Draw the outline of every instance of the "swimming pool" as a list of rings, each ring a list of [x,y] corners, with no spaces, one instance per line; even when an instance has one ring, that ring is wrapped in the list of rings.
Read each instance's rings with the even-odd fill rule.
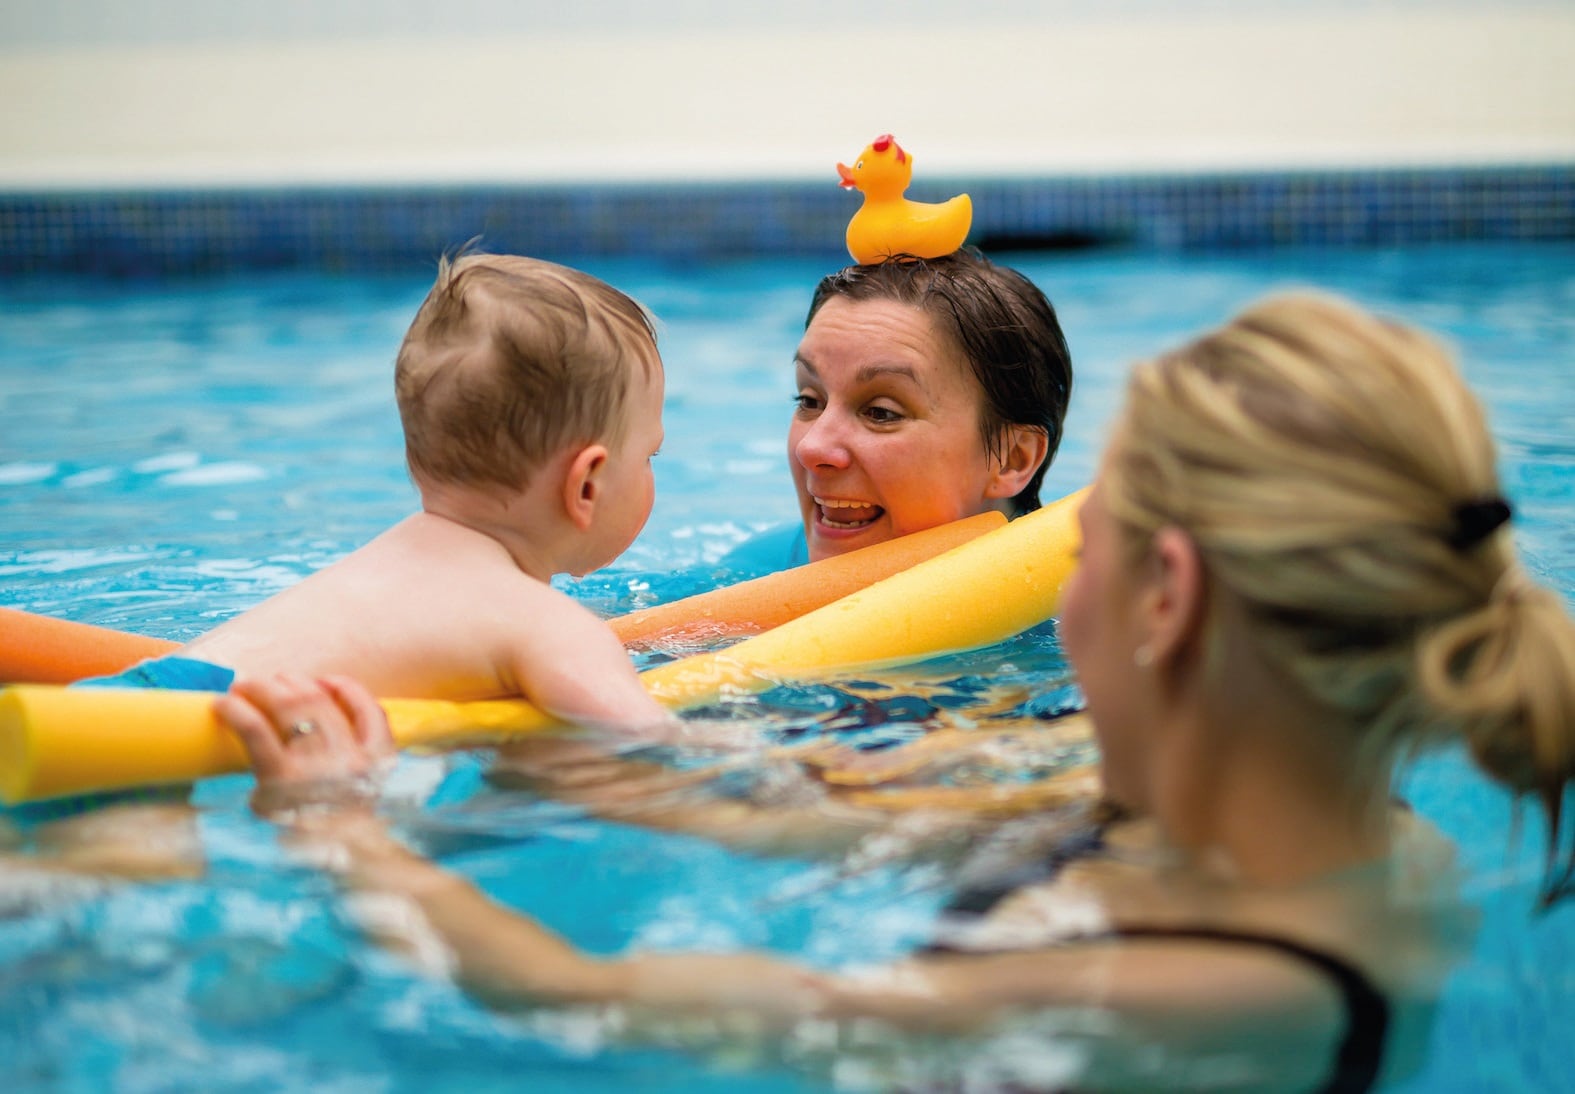
[[[389,380],[393,350],[426,286],[429,270],[402,278],[285,274],[191,283],[121,283],[43,279],[0,283],[0,604],[169,637],[186,638],[348,551],[411,508]],[[14,898],[0,922],[0,1087],[78,1090],[258,1089],[813,1090],[881,1084],[883,1060],[806,1043],[792,1060],[738,1053],[710,1058],[617,1046],[612,1030],[573,1012],[505,1020],[365,946],[322,880],[286,861],[269,828],[246,814],[247,779],[207,782],[198,794],[210,870],[202,880],[89,890],[48,902]],[[1520,543],[1533,573],[1575,596],[1575,394],[1562,379],[1575,353],[1575,250],[1566,245],[1455,246],[1390,251],[1299,250],[1248,254],[1089,253],[1006,256],[1043,286],[1059,307],[1079,371],[1066,443],[1045,484],[1050,498],[1086,482],[1130,360],[1220,319],[1272,285],[1317,283],[1448,335],[1496,423]],[[410,822],[447,863],[591,949],[762,946],[828,965],[898,954],[920,942],[941,895],[924,871],[875,868],[840,879],[830,867],[738,855],[696,840],[601,823],[523,796],[466,795],[480,760],[408,760],[394,794],[415,801],[445,775],[446,797],[415,810]],[[668,372],[667,441],[659,458],[657,511],[633,550],[614,567],[572,587],[599,611],[624,611],[725,580],[717,560],[751,529],[794,516],[782,445],[791,396],[787,365],[820,264],[804,260],[684,264],[600,259],[586,267],[639,297],[661,317]],[[1450,977],[1425,1070],[1401,1090],[1575,1089],[1575,1064],[1564,1044],[1575,1015],[1574,911],[1530,917],[1542,836],[1534,814],[1509,844],[1507,801],[1451,754],[1413,766],[1404,791],[1459,842],[1485,922],[1473,956]],[[1064,669],[1048,627],[985,654],[943,660],[892,676],[885,692],[854,685],[782,690],[731,714],[783,733],[865,719],[865,734],[910,735],[927,706],[903,698],[939,688],[980,705],[1002,690],[1030,683],[1047,706],[1067,697]],[[1053,1043],[1030,1048],[1054,1068]]]

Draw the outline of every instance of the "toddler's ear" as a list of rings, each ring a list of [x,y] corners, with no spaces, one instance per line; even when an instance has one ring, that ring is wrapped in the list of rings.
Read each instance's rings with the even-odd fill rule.
[[[590,527],[600,495],[600,475],[606,464],[609,453],[603,444],[590,444],[576,452],[570,460],[562,487],[565,512],[578,531],[584,532]]]

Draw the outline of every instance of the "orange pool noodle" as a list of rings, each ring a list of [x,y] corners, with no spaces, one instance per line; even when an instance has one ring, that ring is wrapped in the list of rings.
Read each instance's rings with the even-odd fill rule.
[[[764,632],[1006,524],[1004,514],[987,512],[819,561],[609,619],[609,625],[626,645],[671,634],[690,633],[712,635]]]
[[[67,683],[93,676],[117,673],[144,659],[168,653],[178,647],[178,643],[109,628],[75,622],[9,608],[0,608],[0,682]]]

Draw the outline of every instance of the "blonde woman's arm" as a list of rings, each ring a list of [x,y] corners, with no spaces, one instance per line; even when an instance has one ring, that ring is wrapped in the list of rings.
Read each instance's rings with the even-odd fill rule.
[[[888,964],[837,973],[813,969],[766,953],[640,953],[605,958],[588,955],[529,916],[498,904],[471,883],[412,853],[366,814],[339,820],[320,814],[302,835],[352,893],[404,905],[407,914],[392,914],[386,905],[369,923],[380,944],[427,961],[439,954],[445,971],[478,1000],[499,1011],[566,1005],[617,1010],[629,1036],[661,1038],[663,1030],[682,1029],[684,1039],[785,1038],[808,1022],[932,1038],[987,1036],[1004,1022],[1045,1023],[1062,1042],[1079,1041],[1084,1079],[1151,1086],[1160,1077],[1126,1072],[1163,1045],[1170,1068],[1187,1059],[1228,1059],[1251,1086],[1312,1086],[1337,1055],[1343,1017],[1340,999],[1327,983],[1271,953],[1183,941],[1092,939],[1072,945],[996,953],[919,956]]]

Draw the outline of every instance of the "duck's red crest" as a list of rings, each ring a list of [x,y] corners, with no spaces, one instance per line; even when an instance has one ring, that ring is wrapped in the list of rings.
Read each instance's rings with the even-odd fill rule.
[[[890,148],[895,150],[896,160],[899,164],[906,163],[906,155],[901,146],[896,143],[893,135],[888,133],[878,136],[872,143],[871,148],[878,153],[883,153]]]

